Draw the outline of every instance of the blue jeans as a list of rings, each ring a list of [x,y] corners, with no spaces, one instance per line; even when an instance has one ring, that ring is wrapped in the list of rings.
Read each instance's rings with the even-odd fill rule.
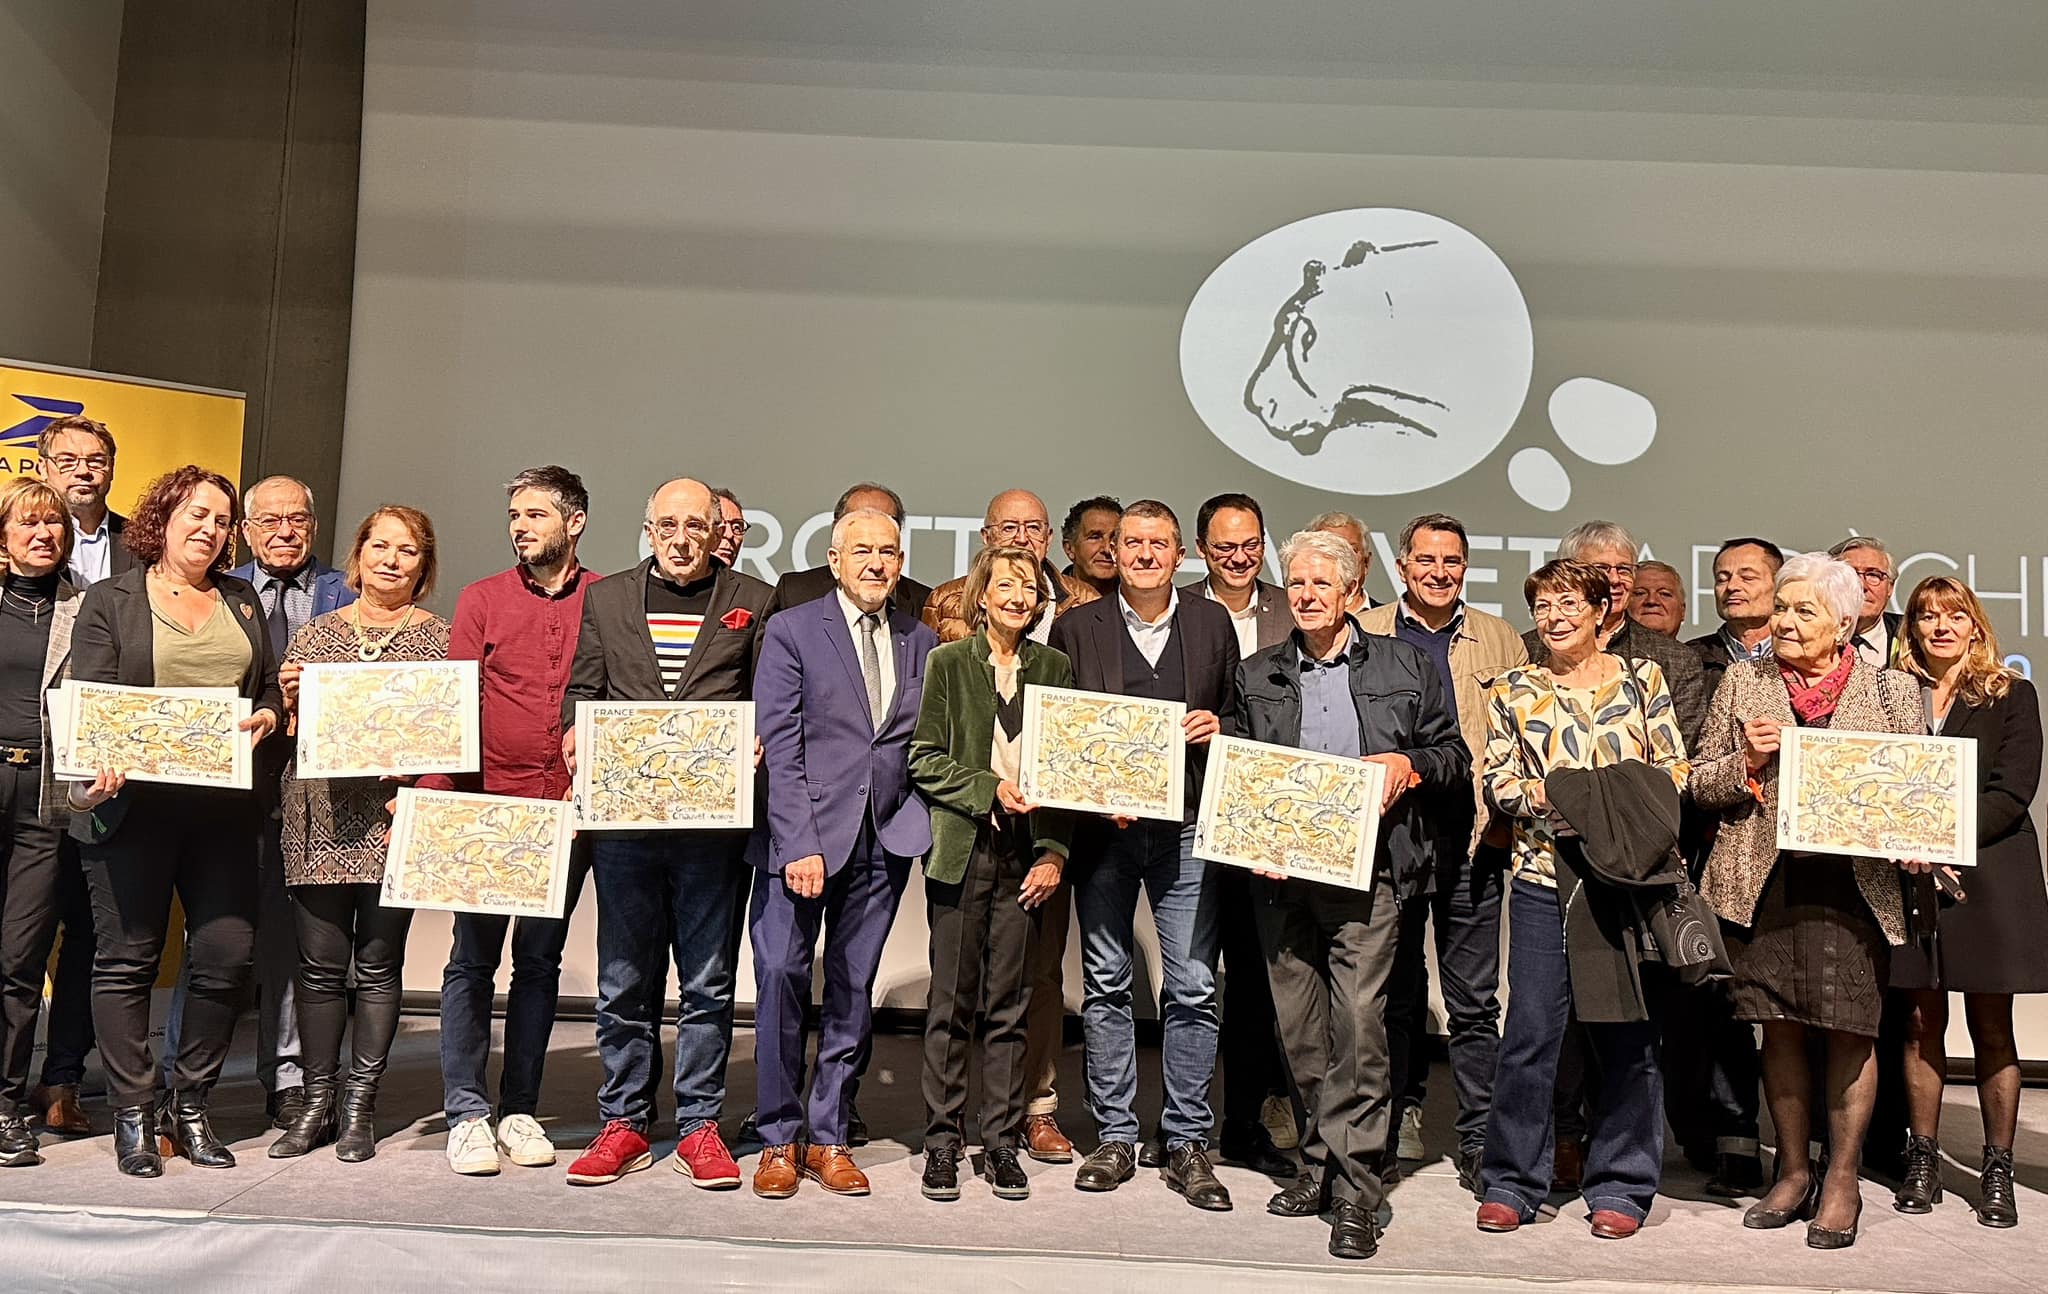
[[[1509,888],[1509,997],[1481,1169],[1485,1202],[1506,1204],[1529,1222],[1549,1193],[1554,1147],[1552,1109],[1559,1050],[1573,1008],[1558,892],[1523,880],[1514,880]],[[1591,1056],[1590,1144],[1580,1193],[1589,1210],[1612,1210],[1640,1221],[1646,1217],[1659,1185],[1663,1152],[1662,1084],[1654,1021],[1587,1024],[1582,1026]]]
[[[444,1110],[449,1123],[494,1115],[486,1084],[496,975],[502,961],[509,927],[513,968],[505,1012],[504,1058],[495,1117],[537,1113],[543,1071],[557,1009],[561,962],[570,924],[590,867],[588,835],[580,837],[572,853],[563,918],[510,918],[497,914],[459,913],[454,916],[452,948],[444,972],[440,1003],[440,1053],[444,1079]]]
[[[731,931],[736,889],[742,881],[744,836],[726,832],[671,832],[644,837],[598,838],[592,848],[592,871],[598,904],[596,1037],[604,1075],[598,1094],[601,1118],[627,1120],[643,1133],[653,1121],[661,1068],[658,1052],[667,968],[673,955],[679,989],[674,1085],[678,1136],[683,1138],[721,1114],[732,1030],[735,981]]]
[[[1122,830],[1103,825],[1075,881],[1084,980],[1083,1011],[1088,1105],[1102,1141],[1137,1142],[1140,1129],[1134,1110],[1137,1074],[1133,1008],[1133,920],[1141,887],[1150,900],[1160,944],[1163,1030],[1162,1059],[1164,1105],[1158,1125],[1169,1146],[1205,1145],[1213,1122],[1208,1095],[1215,1067],[1219,1024],[1216,972],[1220,934],[1216,889],[1204,882],[1212,865],[1192,856],[1194,826],[1141,820]]]

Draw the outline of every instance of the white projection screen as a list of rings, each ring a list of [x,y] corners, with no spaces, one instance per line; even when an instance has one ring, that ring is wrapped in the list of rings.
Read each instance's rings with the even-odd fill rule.
[[[358,259],[343,478],[333,534],[386,499],[422,506],[441,532],[445,612],[461,584],[509,564],[499,484],[526,465],[559,461],[584,475],[595,500],[584,560],[609,571],[636,561],[639,510],[655,482],[685,472],[737,490],[754,522],[742,568],[761,577],[823,560],[828,507],[847,482],[879,477],[908,500],[912,573],[932,584],[963,571],[987,497],[1007,485],[1036,488],[1054,514],[1086,494],[1163,497],[1188,520],[1207,494],[1239,488],[1261,499],[1276,541],[1317,511],[1343,508],[1387,532],[1424,510],[1456,513],[1474,534],[1470,600],[1525,624],[1520,583],[1575,521],[1612,517],[1685,573],[1694,634],[1713,624],[1709,559],[1723,536],[1761,533],[1797,550],[1876,533],[1903,562],[1900,597],[1922,576],[1954,571],[1985,593],[2007,650],[2027,669],[2048,631],[2048,537],[2040,521],[2042,373],[2048,372],[2048,92],[2002,84],[2024,52],[1988,50],[1981,78],[1935,59],[1923,84],[1874,75],[1861,44],[1749,30],[1842,5],[1731,3],[1726,49],[1695,43],[1687,67],[1650,70],[1622,13],[1670,5],[1570,4],[1616,11],[1611,47],[1565,48],[1534,5],[1389,4],[1377,30],[1339,0],[1044,5],[373,0],[370,6]],[[1183,316],[1215,268],[1265,233],[1323,212],[1391,208],[1465,231],[1504,266],[1526,307],[1526,397],[1516,402],[1511,310],[1429,293],[1485,258],[1452,248],[1370,253],[1392,319],[1432,321],[1392,340],[1348,339],[1372,360],[1338,376],[1425,425],[1333,425],[1315,454],[1257,420],[1250,367],[1199,343],[1183,389]],[[882,969],[883,1003],[921,1003],[926,926],[914,881]],[[1223,313],[1261,339],[1302,275],[1283,242],[1258,272],[1293,276],[1277,295],[1217,282]],[[438,988],[446,925],[424,916],[415,926],[406,987]],[[591,995],[593,900],[584,895],[562,991]],[[1463,65],[1439,69],[1400,61],[1431,20]],[[2023,1006],[2023,1054],[2048,1057],[2048,1010]],[[1380,534],[1370,592],[1392,597],[1390,536]],[[1339,228],[1321,255],[1335,283],[1350,243]],[[1464,418],[1480,387],[1504,415]],[[1202,416],[1240,419],[1227,445]]]

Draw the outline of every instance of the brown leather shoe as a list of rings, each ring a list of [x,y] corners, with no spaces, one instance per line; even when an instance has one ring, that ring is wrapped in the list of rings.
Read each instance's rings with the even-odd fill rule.
[[[816,1181],[828,1192],[843,1195],[866,1195],[870,1193],[870,1182],[852,1159],[848,1146],[805,1146],[801,1162],[801,1174]]]
[[[793,1143],[764,1147],[753,1180],[753,1192],[762,1198],[773,1199],[789,1198],[797,1193],[801,1181],[796,1161],[797,1149]]]
[[[41,1112],[45,1128],[52,1133],[65,1136],[90,1136],[94,1130],[91,1120],[80,1104],[77,1085],[63,1084],[44,1087],[39,1085],[31,1093],[31,1105]]]
[[[1590,1215],[1590,1229],[1593,1236],[1604,1239],[1626,1239],[1636,1234],[1641,1224],[1634,1218],[1614,1210],[1593,1210]]]
[[[1054,1115],[1049,1113],[1027,1117],[1025,1129],[1025,1144],[1028,1155],[1034,1160],[1051,1163],[1068,1163],[1074,1159],[1074,1146],[1058,1126]]]
[[[1506,1233],[1516,1231],[1522,1224],[1521,1217],[1515,1209],[1503,1203],[1489,1202],[1479,1205],[1476,1217],[1478,1229],[1485,1232]]]
[[[1583,1179],[1585,1156],[1585,1147],[1583,1143],[1574,1139],[1559,1139],[1555,1144],[1554,1153],[1552,1191],[1560,1193],[1574,1193],[1578,1191]]]

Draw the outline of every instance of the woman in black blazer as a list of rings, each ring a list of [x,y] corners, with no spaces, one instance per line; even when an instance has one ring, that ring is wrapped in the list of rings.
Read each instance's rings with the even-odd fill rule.
[[[95,917],[94,1022],[115,1112],[117,1165],[125,1175],[160,1176],[159,1138],[200,1167],[232,1167],[235,1160],[207,1123],[207,1099],[224,1063],[253,954],[259,809],[255,792],[147,783],[126,786],[125,769],[101,768],[92,782],[73,783],[68,794]],[[93,585],[83,599],[72,642],[72,678],[131,686],[232,687],[252,702],[252,716],[241,724],[258,744],[276,730],[282,705],[275,657],[253,586],[226,574],[240,508],[230,481],[198,466],[185,466],[153,482],[122,536],[138,567]],[[188,985],[172,1091],[159,1101],[148,1039],[150,993],[158,975],[175,889],[186,917]]]
[[[2013,1024],[2013,994],[2048,992],[2048,887],[2044,887],[2041,847],[2028,811],[2040,781],[2043,737],[2036,692],[2031,683],[2005,667],[1982,604],[1966,584],[1938,575],[1916,586],[1907,603],[1903,668],[1922,679],[1930,732],[1977,741],[1977,865],[1948,871],[1943,878],[1963,888],[1965,902],[1938,895],[1932,875],[1919,876],[1911,905],[1926,916],[1913,923],[1924,937],[1893,952],[1891,985],[1910,994],[1912,1013],[1905,1063],[1911,1133],[1905,1174],[1894,1203],[1904,1213],[1926,1213],[1941,1197],[1937,1132],[1945,1071],[1949,992],[1963,992],[1985,1138],[1978,1221],[1994,1228],[2017,1225],[2012,1154],[2021,1081]]]

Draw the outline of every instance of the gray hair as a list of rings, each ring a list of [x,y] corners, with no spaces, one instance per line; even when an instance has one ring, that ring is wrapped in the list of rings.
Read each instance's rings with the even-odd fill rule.
[[[1810,583],[1814,588],[1819,600],[1845,628],[1839,634],[1840,641],[1847,641],[1860,614],[1863,603],[1862,579],[1851,566],[1837,558],[1818,554],[1802,554],[1788,559],[1778,572],[1774,588],[1780,592],[1792,583]]]
[[[1289,577],[1293,560],[1298,556],[1311,555],[1324,557],[1336,565],[1346,587],[1354,586],[1361,577],[1361,565],[1357,552],[1345,541],[1325,529],[1311,528],[1294,533],[1282,546],[1280,552],[1280,568],[1283,580]]]
[[[1561,559],[1582,561],[1584,551],[1597,548],[1625,548],[1632,563],[1641,549],[1635,538],[1625,527],[1607,520],[1592,520],[1574,527],[1559,538],[1556,555]]]
[[[1684,579],[1683,574],[1675,567],[1668,563],[1658,560],[1645,560],[1637,564],[1638,574],[1653,571],[1658,571],[1669,575],[1679,582],[1682,589]]]
[[[725,514],[725,504],[729,502],[736,508],[744,510],[744,505],[741,499],[729,488],[721,486],[713,486],[711,490],[715,506],[722,518]]]
[[[1885,543],[1879,538],[1872,536],[1853,535],[1827,549],[1827,556],[1843,560],[1851,552],[1862,550],[1872,551],[1883,557],[1888,571],[1895,570],[1893,559]]]
[[[1371,531],[1368,525],[1358,517],[1339,511],[1328,511],[1311,518],[1305,525],[1304,532],[1325,531],[1342,527],[1353,527],[1359,532],[1362,542],[1370,541]]]
[[[842,515],[833,524],[829,546],[835,551],[844,549],[846,532],[854,522],[867,519],[877,519],[888,522],[896,533],[899,545],[901,531],[896,519],[886,512],[872,508],[856,508]]]
[[[244,517],[249,516],[253,510],[253,497],[256,492],[266,486],[283,483],[294,485],[302,491],[307,501],[307,513],[317,516],[317,510],[312,489],[302,481],[287,475],[273,475],[261,479],[245,489],[242,500]]]

